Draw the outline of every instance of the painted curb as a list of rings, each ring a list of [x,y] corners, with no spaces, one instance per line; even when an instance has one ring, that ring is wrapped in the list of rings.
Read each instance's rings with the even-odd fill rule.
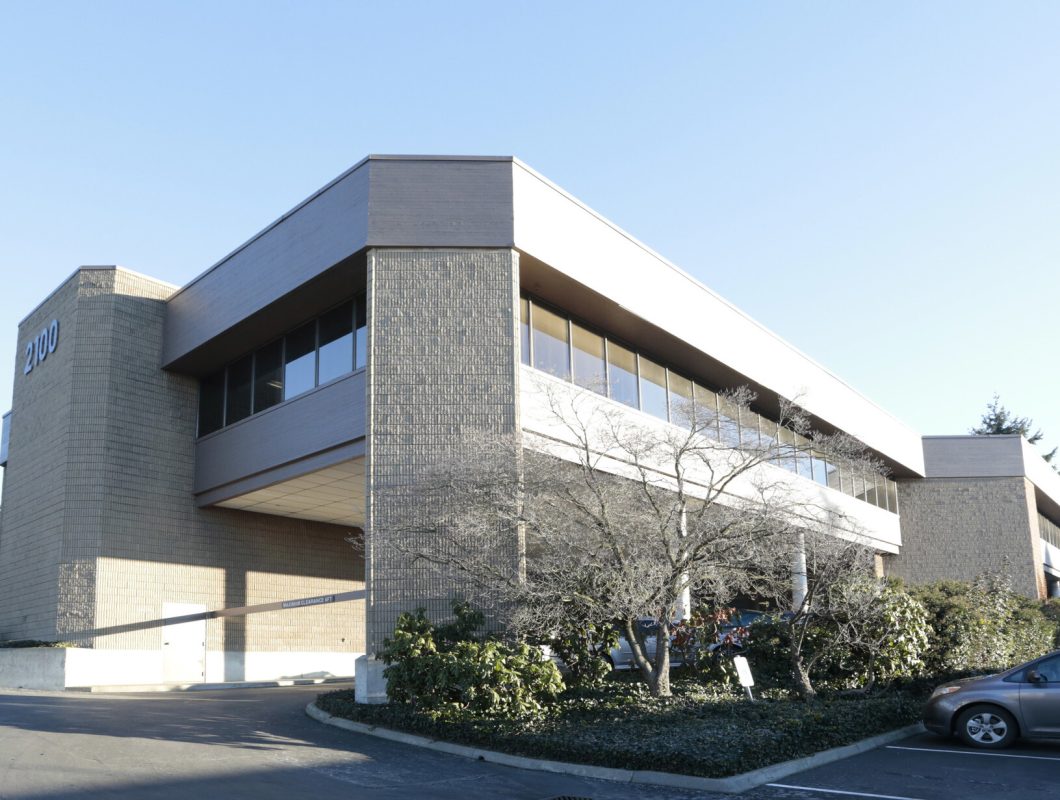
[[[315,720],[337,728],[449,754],[519,768],[627,783],[643,784],[726,793],[739,793],[756,786],[811,768],[846,758],[924,731],[924,727],[919,723],[871,737],[848,745],[836,747],[808,756],[768,766],[749,772],[724,778],[710,778],[643,770],[629,770],[524,757],[452,743],[357,722],[333,716],[317,707],[314,702],[306,706],[306,714]]]

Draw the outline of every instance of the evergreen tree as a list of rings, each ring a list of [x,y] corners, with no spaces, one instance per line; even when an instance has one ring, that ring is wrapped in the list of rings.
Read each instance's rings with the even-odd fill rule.
[[[979,427],[971,428],[970,433],[977,435],[1005,435],[1018,434],[1024,437],[1030,444],[1036,444],[1042,440],[1044,434],[1040,429],[1034,430],[1034,424],[1032,418],[1016,416],[1000,403],[999,395],[995,394],[991,403],[988,404],[986,413],[982,415]],[[1051,462],[1057,451],[1057,447],[1042,456],[1046,462]]]

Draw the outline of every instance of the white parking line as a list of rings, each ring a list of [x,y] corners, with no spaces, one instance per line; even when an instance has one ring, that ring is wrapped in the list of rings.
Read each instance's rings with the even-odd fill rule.
[[[978,751],[976,750],[956,750],[936,748],[922,748],[903,746],[886,746],[886,749],[939,753],[945,753],[997,757],[1020,759],[1055,761],[1060,761],[1060,757],[1053,757],[1037,756],[1003,753]]]
[[[848,796],[862,797],[867,798],[876,798],[880,800],[920,800],[919,798],[915,798],[858,792],[837,790],[815,787],[789,785],[774,783],[768,783],[766,786],[778,788],[801,790]]]

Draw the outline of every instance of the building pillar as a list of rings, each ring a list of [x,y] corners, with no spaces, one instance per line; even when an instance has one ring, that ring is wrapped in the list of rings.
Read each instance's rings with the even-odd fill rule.
[[[494,434],[518,434],[518,254],[511,249],[384,249],[368,251],[368,324],[366,510],[367,654],[377,654],[402,612],[424,607],[432,621],[449,616],[451,599],[459,595],[459,587],[450,585],[429,567],[413,564],[387,545],[389,532],[398,524],[408,525],[410,517],[436,518],[446,512],[444,497],[411,509],[392,491],[395,486],[412,486],[435,465],[452,456],[453,446],[465,434],[477,431]],[[497,558],[517,558],[517,532],[513,532],[513,551],[498,553]],[[377,668],[366,664],[357,674],[374,675]]]

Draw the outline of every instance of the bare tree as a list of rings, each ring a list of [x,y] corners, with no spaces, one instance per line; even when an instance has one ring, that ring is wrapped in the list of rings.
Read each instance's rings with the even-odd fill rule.
[[[821,491],[798,480],[777,464],[813,453],[834,463],[860,458],[860,446],[843,436],[810,438],[809,419],[797,405],[781,400],[778,427],[738,442],[725,441],[725,421],[747,411],[755,396],[744,389],[722,396],[722,412],[688,402],[671,411],[678,424],[660,423],[576,387],[542,379],[536,418],[521,436],[484,435],[455,441],[449,461],[424,472],[416,484],[378,487],[376,491],[404,493],[409,509],[428,498],[446,498],[434,516],[411,513],[387,532],[385,543],[416,563],[432,565],[474,602],[501,617],[512,632],[537,635],[556,629],[573,608],[579,617],[616,623],[630,644],[638,671],[656,696],[669,696],[670,634],[672,622],[688,611],[690,594],[722,601],[751,584],[753,562],[797,528],[825,517],[838,525],[839,512],[825,508]],[[638,620],[653,620],[657,644],[653,658]]]
[[[869,630],[858,621],[866,619],[876,595],[872,592],[857,590],[874,578],[873,550],[852,530],[849,521],[825,517],[812,523],[804,520],[773,538],[766,547],[759,548],[749,569],[751,592],[768,601],[779,611],[777,618],[787,641],[789,666],[796,691],[803,700],[812,700],[817,695],[810,676],[817,662],[828,654],[830,646],[868,644]]]

